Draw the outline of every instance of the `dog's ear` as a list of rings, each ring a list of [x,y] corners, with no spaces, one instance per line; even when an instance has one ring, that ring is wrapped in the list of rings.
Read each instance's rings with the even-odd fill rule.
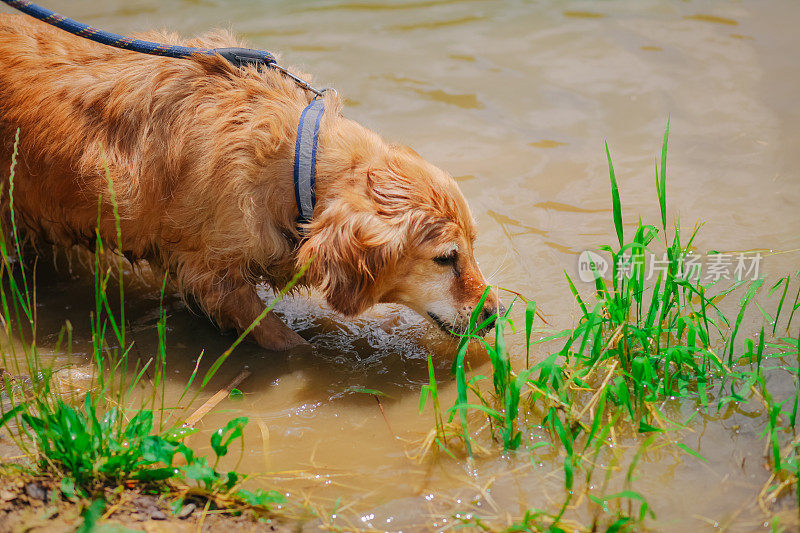
[[[443,218],[435,216],[437,212],[446,212],[448,196],[436,190],[426,173],[425,168],[412,161],[405,160],[395,156],[389,160],[388,165],[383,168],[370,169],[367,173],[367,194],[371,207],[382,219],[390,222],[391,226],[398,232],[402,230],[403,239],[405,246],[413,246],[430,239],[441,233]]]
[[[338,312],[350,316],[359,314],[378,302],[382,294],[386,289],[384,281],[396,265],[402,250],[402,233],[370,209],[359,209],[354,203],[338,200],[335,204],[327,206],[308,227],[308,237],[298,252],[298,266],[312,260],[306,274],[309,282],[321,291],[330,306]]]
[[[422,205],[424,190],[424,182],[419,177],[423,173],[419,170],[415,172],[408,172],[415,167],[400,169],[400,160],[397,156],[389,158],[386,166],[368,169],[366,177],[366,195],[376,213],[381,216],[397,222],[409,215],[409,210]]]

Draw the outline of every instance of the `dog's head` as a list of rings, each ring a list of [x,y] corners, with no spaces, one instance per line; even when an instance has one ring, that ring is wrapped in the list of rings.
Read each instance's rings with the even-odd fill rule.
[[[486,281],[474,257],[475,224],[466,202],[455,181],[443,171],[426,162],[409,147],[392,146],[379,156],[353,170],[353,179],[346,180],[328,194],[333,200],[326,204],[308,227],[308,238],[301,247],[298,260],[303,263],[314,257],[307,274],[309,282],[320,289],[331,307],[346,315],[357,315],[380,301],[404,304],[435,323],[443,331],[460,333],[464,331],[486,288]],[[478,323],[502,309],[493,291],[487,296]]]

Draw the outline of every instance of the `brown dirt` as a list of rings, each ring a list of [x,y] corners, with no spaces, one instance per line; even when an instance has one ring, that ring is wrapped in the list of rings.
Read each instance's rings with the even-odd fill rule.
[[[149,533],[177,533],[201,531],[225,531],[229,533],[250,532],[278,532],[299,531],[301,524],[276,518],[260,518],[248,511],[236,516],[218,511],[204,511],[205,503],[200,500],[187,500],[179,513],[173,514],[163,496],[144,494],[138,490],[116,490],[106,489],[105,498],[108,504],[102,519],[98,521],[98,532],[112,533],[126,533],[130,531],[143,531]],[[84,523],[81,514],[88,505],[86,501],[72,502],[64,499],[56,488],[60,480],[49,478],[20,475],[7,475],[0,478],[0,533],[45,532],[51,533],[72,532]]]

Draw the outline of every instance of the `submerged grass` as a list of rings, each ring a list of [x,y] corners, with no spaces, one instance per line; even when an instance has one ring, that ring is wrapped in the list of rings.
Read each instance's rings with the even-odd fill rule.
[[[765,437],[769,439],[771,475],[757,500],[766,514],[779,495],[794,490],[800,504],[797,482],[800,477],[800,437],[795,436],[800,384],[800,368],[797,363],[800,334],[792,323],[799,299],[784,309],[794,276],[787,275],[772,286],[770,293],[781,292],[774,317],[758,305],[766,321],[755,344],[751,338],[737,341],[746,311],[752,307],[764,279],[738,280],[724,289],[700,281],[702,266],[691,250],[699,225],[685,237],[678,222],[667,232],[666,171],[669,127],[667,123],[659,162],[655,166],[655,183],[660,215],[659,226],[638,222],[632,237],[626,237],[623,226],[622,203],[610,152],[606,145],[616,246],[599,247],[610,259],[610,279],[603,279],[596,261],[589,258],[595,284],[591,295],[584,297],[565,271],[566,283],[582,315],[576,326],[532,340],[536,303],[525,300],[525,368],[515,370],[505,341],[506,331],[515,327],[508,313],[496,320],[494,345],[474,333],[484,328],[473,315],[467,335],[463,335],[453,366],[457,390],[456,403],[442,414],[436,402],[433,407],[436,424],[426,442],[435,442],[450,455],[474,456],[477,447],[489,454],[484,431],[505,451],[526,448],[533,461],[542,449],[563,455],[564,499],[554,510],[531,509],[519,522],[509,525],[509,531],[580,529],[617,531],[642,528],[655,515],[645,496],[633,489],[634,471],[647,448],[673,446],[702,461],[706,459],[675,435],[690,422],[671,420],[663,409],[665,402],[680,399],[696,404],[700,411],[715,411],[730,403],[760,402],[764,408]],[[480,388],[480,383],[490,378],[478,375],[469,378],[463,355],[470,339],[484,344],[492,365],[491,387]],[[765,373],[786,371],[795,379],[794,396],[777,402],[768,388]],[[626,439],[637,444],[623,479],[610,480],[620,460],[617,444]],[[569,509],[575,510],[588,499],[592,517],[590,523],[580,527],[566,517]],[[742,292],[735,320],[730,320],[720,308],[720,301],[733,292]],[[657,248],[664,251],[654,283],[645,276],[646,256],[656,257]],[[543,354],[538,363],[531,365],[530,351],[533,346],[547,347],[563,339],[561,349]],[[602,483],[593,480],[597,463],[607,462]],[[788,315],[783,336],[776,335],[779,317]],[[433,394],[436,388],[433,378],[422,394]],[[467,522],[484,528],[486,524],[474,517]],[[780,363],[766,369],[766,360]]]
[[[215,456],[212,462],[185,444],[183,439],[196,432],[175,414],[188,407],[250,330],[246,330],[213,364],[197,384],[197,370],[192,374],[179,403],[194,384],[196,392],[191,400],[180,406],[163,405],[166,376],[166,315],[163,306],[166,277],[161,290],[161,307],[156,329],[159,343],[155,354],[144,363],[129,358],[133,343],[126,335],[123,256],[110,250],[122,250],[121,226],[111,177],[107,171],[107,198],[98,197],[98,228],[104,207],[109,205],[115,221],[115,241],[109,244],[95,233],[94,272],[94,308],[90,315],[94,375],[82,401],[71,403],[62,388],[54,386],[54,369],[44,359],[37,343],[35,278],[29,281],[24,261],[24,250],[14,212],[14,183],[18,141],[16,137],[7,191],[11,227],[0,227],[0,294],[2,327],[3,396],[0,405],[0,427],[8,432],[34,465],[32,472],[61,478],[60,492],[67,499],[93,501],[86,514],[86,530],[105,507],[104,494],[107,487],[133,486],[169,496],[178,511],[185,497],[204,500],[206,508],[238,512],[246,508],[268,516],[287,499],[279,492],[242,489],[245,476],[234,471],[220,472],[217,464],[238,441],[243,451],[242,431],[249,419],[237,417],[210,435],[210,446]],[[66,323],[59,336],[54,352],[71,351],[71,324]],[[302,276],[303,268],[250,328],[254,327]],[[108,293],[114,282],[119,283],[118,304],[114,304]],[[143,382],[146,372],[152,377],[149,385]]]

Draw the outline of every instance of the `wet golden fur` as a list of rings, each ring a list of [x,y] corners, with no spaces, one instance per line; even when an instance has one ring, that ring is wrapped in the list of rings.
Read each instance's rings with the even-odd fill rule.
[[[356,315],[377,302],[402,302],[445,327],[461,327],[486,286],[473,258],[474,222],[454,180],[407,148],[389,145],[376,134],[341,116],[339,99],[328,94],[321,129],[317,167],[317,206],[305,240],[297,230],[292,175],[294,144],[300,114],[309,101],[309,94],[276,71],[239,70],[219,57],[206,56],[183,60],[148,56],[95,44],[20,15],[0,15],[0,174],[4,181],[3,210],[8,211],[8,173],[15,132],[19,129],[19,159],[15,180],[15,212],[34,239],[66,247],[93,244],[99,194],[103,196],[100,234],[109,245],[116,241],[105,171],[110,171],[121,218],[123,253],[133,261],[142,260],[169,272],[183,294],[190,295],[223,328],[245,329],[264,308],[254,289],[258,282],[281,288],[305,261],[315,258],[302,283],[318,288],[333,308],[348,315]],[[304,342],[271,313],[252,333],[264,347],[282,350]],[[155,41],[205,47],[244,46],[228,34],[220,32],[185,41],[172,34],[152,33],[140,37]],[[458,255],[450,266],[432,260],[453,250]]]

